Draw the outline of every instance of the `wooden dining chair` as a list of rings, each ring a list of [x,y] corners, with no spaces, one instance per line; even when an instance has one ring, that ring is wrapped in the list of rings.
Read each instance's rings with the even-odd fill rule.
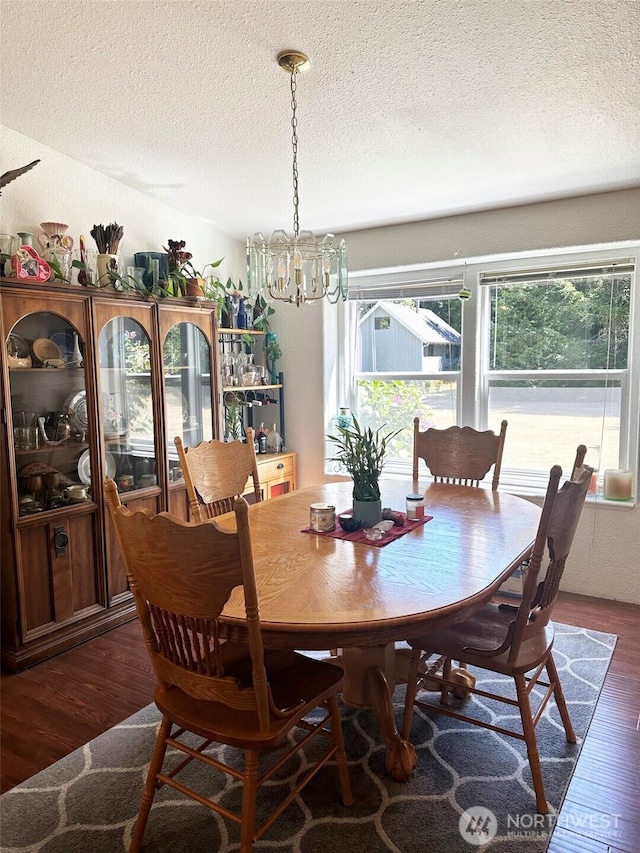
[[[478,486],[493,464],[492,490],[496,491],[498,487],[507,425],[507,421],[503,419],[498,436],[492,430],[478,431],[468,426],[453,426],[442,430],[431,428],[421,432],[419,428],[419,417],[414,418],[413,464],[413,480],[418,481],[419,460],[423,458],[435,481],[461,485]]]
[[[576,741],[552,652],[554,631],[550,617],[590,482],[592,469],[585,465],[577,472],[576,479],[568,481],[558,490],[562,469],[555,465],[551,471],[531,560],[527,570],[522,601],[519,606],[490,603],[468,619],[409,641],[411,654],[402,730],[403,737],[408,740],[415,707],[445,714],[525,741],[535,792],[538,812],[548,813],[535,732],[535,727],[550,698],[554,696],[568,742]],[[460,686],[450,678],[452,660],[464,660],[467,665],[513,677],[516,698],[467,686],[470,693],[518,707],[523,731],[501,727],[448,706],[449,694]],[[418,699],[417,694],[420,689],[441,689],[441,705]],[[545,689],[540,705],[532,712],[529,696],[536,685]],[[544,577],[539,579],[542,562],[548,547],[549,562]],[[549,681],[541,681],[541,675],[545,669]],[[434,654],[437,662],[431,666],[429,660]]]
[[[239,440],[228,442],[222,442],[216,439],[205,441],[192,448],[185,448],[180,435],[174,438],[185,481],[192,520],[201,521],[233,510],[236,497],[242,495],[248,481],[253,480],[253,492],[256,502],[262,501],[262,491],[260,484],[255,452],[253,430],[249,427],[246,431],[246,443]]]
[[[155,793],[166,784],[240,826],[240,852],[249,853],[257,841],[325,763],[335,758],[344,806],[353,803],[337,699],[344,671],[337,665],[311,659],[293,651],[263,649],[247,505],[243,497],[235,500],[236,531],[224,531],[214,519],[198,523],[183,522],[165,513],[154,515],[145,509],[133,512],[121,505],[114,481],[106,479],[105,492],[156,679],[155,702],[162,716],[129,853],[139,852]],[[317,736],[326,741],[325,748],[305,757],[304,770],[281,801],[257,830],[255,823],[258,790],[277,774],[286,761]],[[244,789],[240,814],[188,787],[189,777],[179,782],[175,777],[194,759],[241,782]],[[241,639],[223,640],[219,617],[234,588],[238,587],[244,592],[246,622],[234,630]],[[203,752],[212,744],[225,744],[244,752],[244,767],[225,753],[213,757]],[[286,750],[267,766],[261,768],[260,755],[285,743]],[[317,707],[325,709],[321,719],[305,719]],[[287,739],[295,727],[303,730],[303,737]],[[189,732],[203,740],[195,747]],[[175,752],[183,754],[176,762]],[[167,747],[170,754],[165,768]]]
[[[530,561],[530,556],[521,565],[517,567],[512,575],[504,583],[497,592],[497,596],[505,595],[512,598],[521,599],[523,580]],[[587,451],[587,447],[582,444],[577,447],[571,473],[571,480],[575,479],[582,469]]]
[[[577,448],[571,474],[571,479],[574,479],[577,471],[582,468],[587,452],[587,448],[584,444],[580,444]]]

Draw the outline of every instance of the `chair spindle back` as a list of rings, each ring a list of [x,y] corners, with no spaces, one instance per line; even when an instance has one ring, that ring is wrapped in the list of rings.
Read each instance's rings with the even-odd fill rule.
[[[165,513],[154,515],[145,509],[134,512],[121,505],[115,483],[107,478],[105,482],[105,494],[114,524],[150,657],[159,682],[165,687],[176,686],[194,698],[214,700],[237,710],[256,710],[261,728],[268,728],[271,700],[266,676],[246,500],[239,498],[235,504],[237,531],[223,531],[213,519],[200,523],[184,522]],[[233,590],[240,585],[244,590],[251,665],[240,679],[233,665],[232,644],[223,650],[218,619]],[[239,649],[238,654],[246,658],[246,649]],[[233,677],[225,670],[233,668]]]
[[[195,521],[200,521],[233,511],[236,497],[242,495],[249,480],[253,480],[255,501],[260,501],[262,496],[253,440],[253,430],[248,428],[245,442],[238,441],[222,442],[216,439],[203,442],[193,448],[185,448],[180,437],[176,436],[174,440],[183,471],[191,513],[191,518]]]
[[[500,432],[497,436],[492,430],[478,431],[468,426],[454,426],[441,430],[430,428],[425,431],[419,430],[419,417],[414,419],[413,465],[413,480],[418,481],[418,467],[420,457],[425,461],[435,481],[463,485],[478,486],[493,464],[492,490],[497,490],[499,481],[507,424],[506,420],[502,420]]]

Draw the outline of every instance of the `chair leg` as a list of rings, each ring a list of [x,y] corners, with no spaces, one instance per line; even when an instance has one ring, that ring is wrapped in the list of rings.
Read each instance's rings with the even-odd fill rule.
[[[414,709],[414,704],[417,693],[418,670],[421,650],[417,648],[412,648],[409,664],[405,703],[403,715],[402,730],[402,738],[408,742],[410,739],[410,733]]]
[[[575,744],[577,740],[572,724],[566,703],[558,673],[551,651],[545,666],[550,683],[554,684],[554,697],[562,720],[566,735],[567,741],[570,743]]]
[[[523,673],[514,676],[520,713],[527,750],[527,753],[535,791],[537,811],[541,814],[547,814],[549,810],[545,795],[539,755],[529,699],[526,680]]]
[[[139,853],[142,847],[142,842],[150,811],[156,791],[156,776],[161,770],[163,764],[167,746],[166,739],[170,734],[172,723],[167,717],[163,716],[159,731],[156,740],[152,757],[147,775],[141,803],[130,847],[128,853]]]
[[[442,673],[443,683],[442,682],[440,704],[447,706],[449,705],[449,698],[450,688],[443,681],[450,679],[452,664],[451,658],[447,657],[444,661]]]
[[[354,799],[352,793],[345,746],[344,737],[337,699],[337,695],[334,694],[328,698],[327,703],[331,718],[331,727],[333,739],[336,749],[336,760],[341,788],[343,806],[349,806],[353,805]]]
[[[253,843],[255,831],[255,822],[257,798],[259,760],[259,750],[247,749],[245,753],[245,758],[241,820],[240,839],[240,853],[253,853],[254,848]]]

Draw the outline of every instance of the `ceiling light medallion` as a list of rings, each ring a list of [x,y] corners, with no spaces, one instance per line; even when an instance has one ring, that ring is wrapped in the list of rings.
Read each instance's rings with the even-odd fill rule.
[[[292,238],[283,230],[275,230],[268,241],[260,232],[247,241],[248,263],[248,279],[251,292],[255,291],[274,300],[289,302],[298,306],[327,297],[331,303],[347,297],[347,266],[345,241],[327,233],[321,240],[310,231],[299,231],[299,200],[297,150],[298,146],[297,124],[296,75],[309,69],[310,61],[305,54],[295,51],[285,51],[278,55],[277,60],[280,67],[290,74],[292,116],[291,120],[293,160],[293,193],[294,213]]]

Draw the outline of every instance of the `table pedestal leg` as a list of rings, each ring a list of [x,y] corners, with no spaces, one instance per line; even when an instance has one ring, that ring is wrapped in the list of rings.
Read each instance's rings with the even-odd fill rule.
[[[395,650],[393,643],[383,646],[360,648],[343,648],[342,653],[342,662],[345,672],[342,696],[345,702],[356,707],[367,707],[372,709],[376,717],[387,751],[385,768],[395,781],[405,782],[410,779],[417,763],[416,753],[412,744],[402,738],[396,727],[392,702],[392,693],[397,683],[405,682],[409,650]]]

